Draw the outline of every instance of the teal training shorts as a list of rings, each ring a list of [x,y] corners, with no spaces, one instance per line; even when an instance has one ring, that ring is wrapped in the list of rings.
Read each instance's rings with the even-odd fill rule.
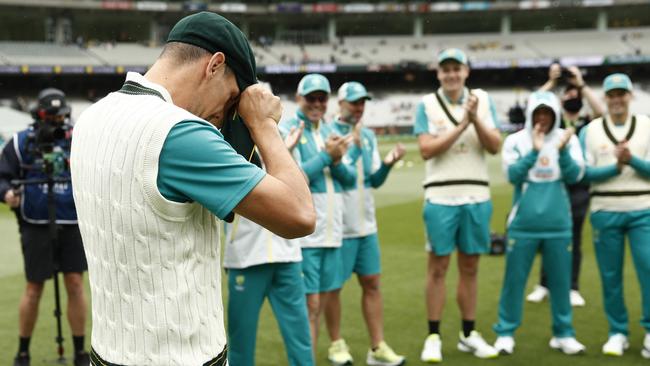
[[[342,250],[343,268],[344,280],[348,280],[353,272],[361,276],[373,275],[381,273],[379,242],[377,233],[361,237],[343,239]]]
[[[457,246],[460,252],[467,254],[484,254],[489,252],[490,246],[490,221],[492,213],[492,202],[488,201],[474,204],[454,205],[446,205],[436,204],[426,201],[424,206],[423,215],[425,224],[427,241],[427,250],[439,256],[450,255]]]
[[[305,286],[305,293],[312,294],[331,291],[342,288],[343,282],[343,265],[341,257],[341,248],[302,248],[302,269]]]

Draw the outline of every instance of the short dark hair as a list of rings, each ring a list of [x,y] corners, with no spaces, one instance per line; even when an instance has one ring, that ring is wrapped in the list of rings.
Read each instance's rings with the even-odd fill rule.
[[[159,59],[167,58],[172,59],[176,64],[190,63],[198,60],[206,56],[211,56],[210,52],[200,47],[185,43],[177,42],[169,42],[164,47],[159,57]]]

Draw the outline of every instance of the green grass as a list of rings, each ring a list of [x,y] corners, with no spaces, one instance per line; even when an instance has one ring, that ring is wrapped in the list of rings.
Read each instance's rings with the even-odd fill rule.
[[[408,152],[405,165],[394,169],[386,184],[376,192],[378,223],[382,254],[382,289],[384,297],[385,327],[386,339],[395,350],[406,355],[410,365],[420,365],[419,354],[427,331],[424,293],[426,262],[423,228],[421,217],[423,164],[417,152],[414,140],[406,140]],[[587,354],[570,358],[549,349],[547,344],[551,334],[549,304],[525,304],[523,324],[516,334],[517,347],[514,355],[484,362],[455,349],[460,322],[459,313],[455,301],[456,267],[452,265],[447,279],[448,295],[442,325],[444,365],[490,364],[511,365],[628,365],[647,364],[639,354],[644,333],[638,322],[640,315],[640,297],[637,279],[628,253],[626,259],[625,290],[631,325],[631,349],[621,358],[608,358],[600,354],[600,349],[607,336],[607,326],[602,307],[600,283],[592,247],[590,226],[586,222],[583,243],[583,266],[580,285],[588,306],[574,310],[574,323],[578,337],[587,347]],[[13,215],[4,208],[0,210],[0,227],[4,240],[0,248],[0,322],[0,364],[10,364],[17,348],[17,305],[24,286],[20,248]],[[479,276],[479,300],[477,314],[477,327],[490,342],[495,338],[490,326],[495,322],[504,266],[504,257],[486,257],[481,260]],[[343,307],[342,332],[352,350],[357,365],[364,365],[368,339],[360,308],[360,289],[355,279],[346,284],[342,295]],[[48,282],[40,310],[40,316],[32,343],[32,365],[39,366],[55,358],[53,303],[52,284]],[[265,303],[260,322],[256,354],[257,366],[287,365],[281,337],[269,306]],[[491,185],[494,205],[493,230],[502,232],[511,200],[511,188],[504,180],[501,172],[499,158],[490,158]],[[317,364],[326,365],[327,334],[322,327]],[[538,279],[539,258],[533,267],[528,285],[530,291]],[[68,354],[72,347],[67,323],[64,327]],[[394,142],[380,144],[385,152]]]

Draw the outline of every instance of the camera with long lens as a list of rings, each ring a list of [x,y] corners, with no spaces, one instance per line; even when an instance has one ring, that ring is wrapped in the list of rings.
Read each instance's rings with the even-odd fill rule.
[[[60,142],[64,140],[63,146],[70,143],[70,131],[71,127],[64,122],[69,119],[70,109],[66,102],[64,93],[58,89],[48,88],[39,93],[37,105],[32,110],[32,114],[34,121],[30,132],[27,137],[27,144],[29,153],[36,158],[35,161],[36,169],[48,170],[45,172],[55,176],[68,169],[66,153],[62,147]]]

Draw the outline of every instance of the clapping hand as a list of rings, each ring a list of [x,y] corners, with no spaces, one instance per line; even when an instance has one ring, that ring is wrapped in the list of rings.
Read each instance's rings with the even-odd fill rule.
[[[629,149],[628,142],[626,141],[621,141],[616,147],[615,151],[615,155],[618,161],[617,164],[620,166],[628,164],[631,161],[632,157],[631,151]]]
[[[469,122],[473,123],[477,121],[478,98],[478,97],[471,93],[470,92],[468,100],[465,106],[466,114],[467,117]]]
[[[563,135],[562,136],[559,141],[558,147],[558,151],[564,149],[571,138],[574,134],[575,132],[575,128],[571,127],[570,127],[565,130]]]
[[[391,166],[398,161],[402,159],[406,152],[406,151],[402,144],[401,143],[397,143],[393,149],[387,154],[384,160],[384,164],[388,166]]]
[[[302,135],[304,128],[304,122],[300,120],[300,123],[298,127],[292,127],[289,133],[285,139],[284,142],[289,151],[292,151],[298,143]]]
[[[532,136],[533,144],[533,148],[537,151],[541,151],[542,148],[544,144],[545,134],[543,130],[542,129],[541,124],[536,124],[533,129]]]

